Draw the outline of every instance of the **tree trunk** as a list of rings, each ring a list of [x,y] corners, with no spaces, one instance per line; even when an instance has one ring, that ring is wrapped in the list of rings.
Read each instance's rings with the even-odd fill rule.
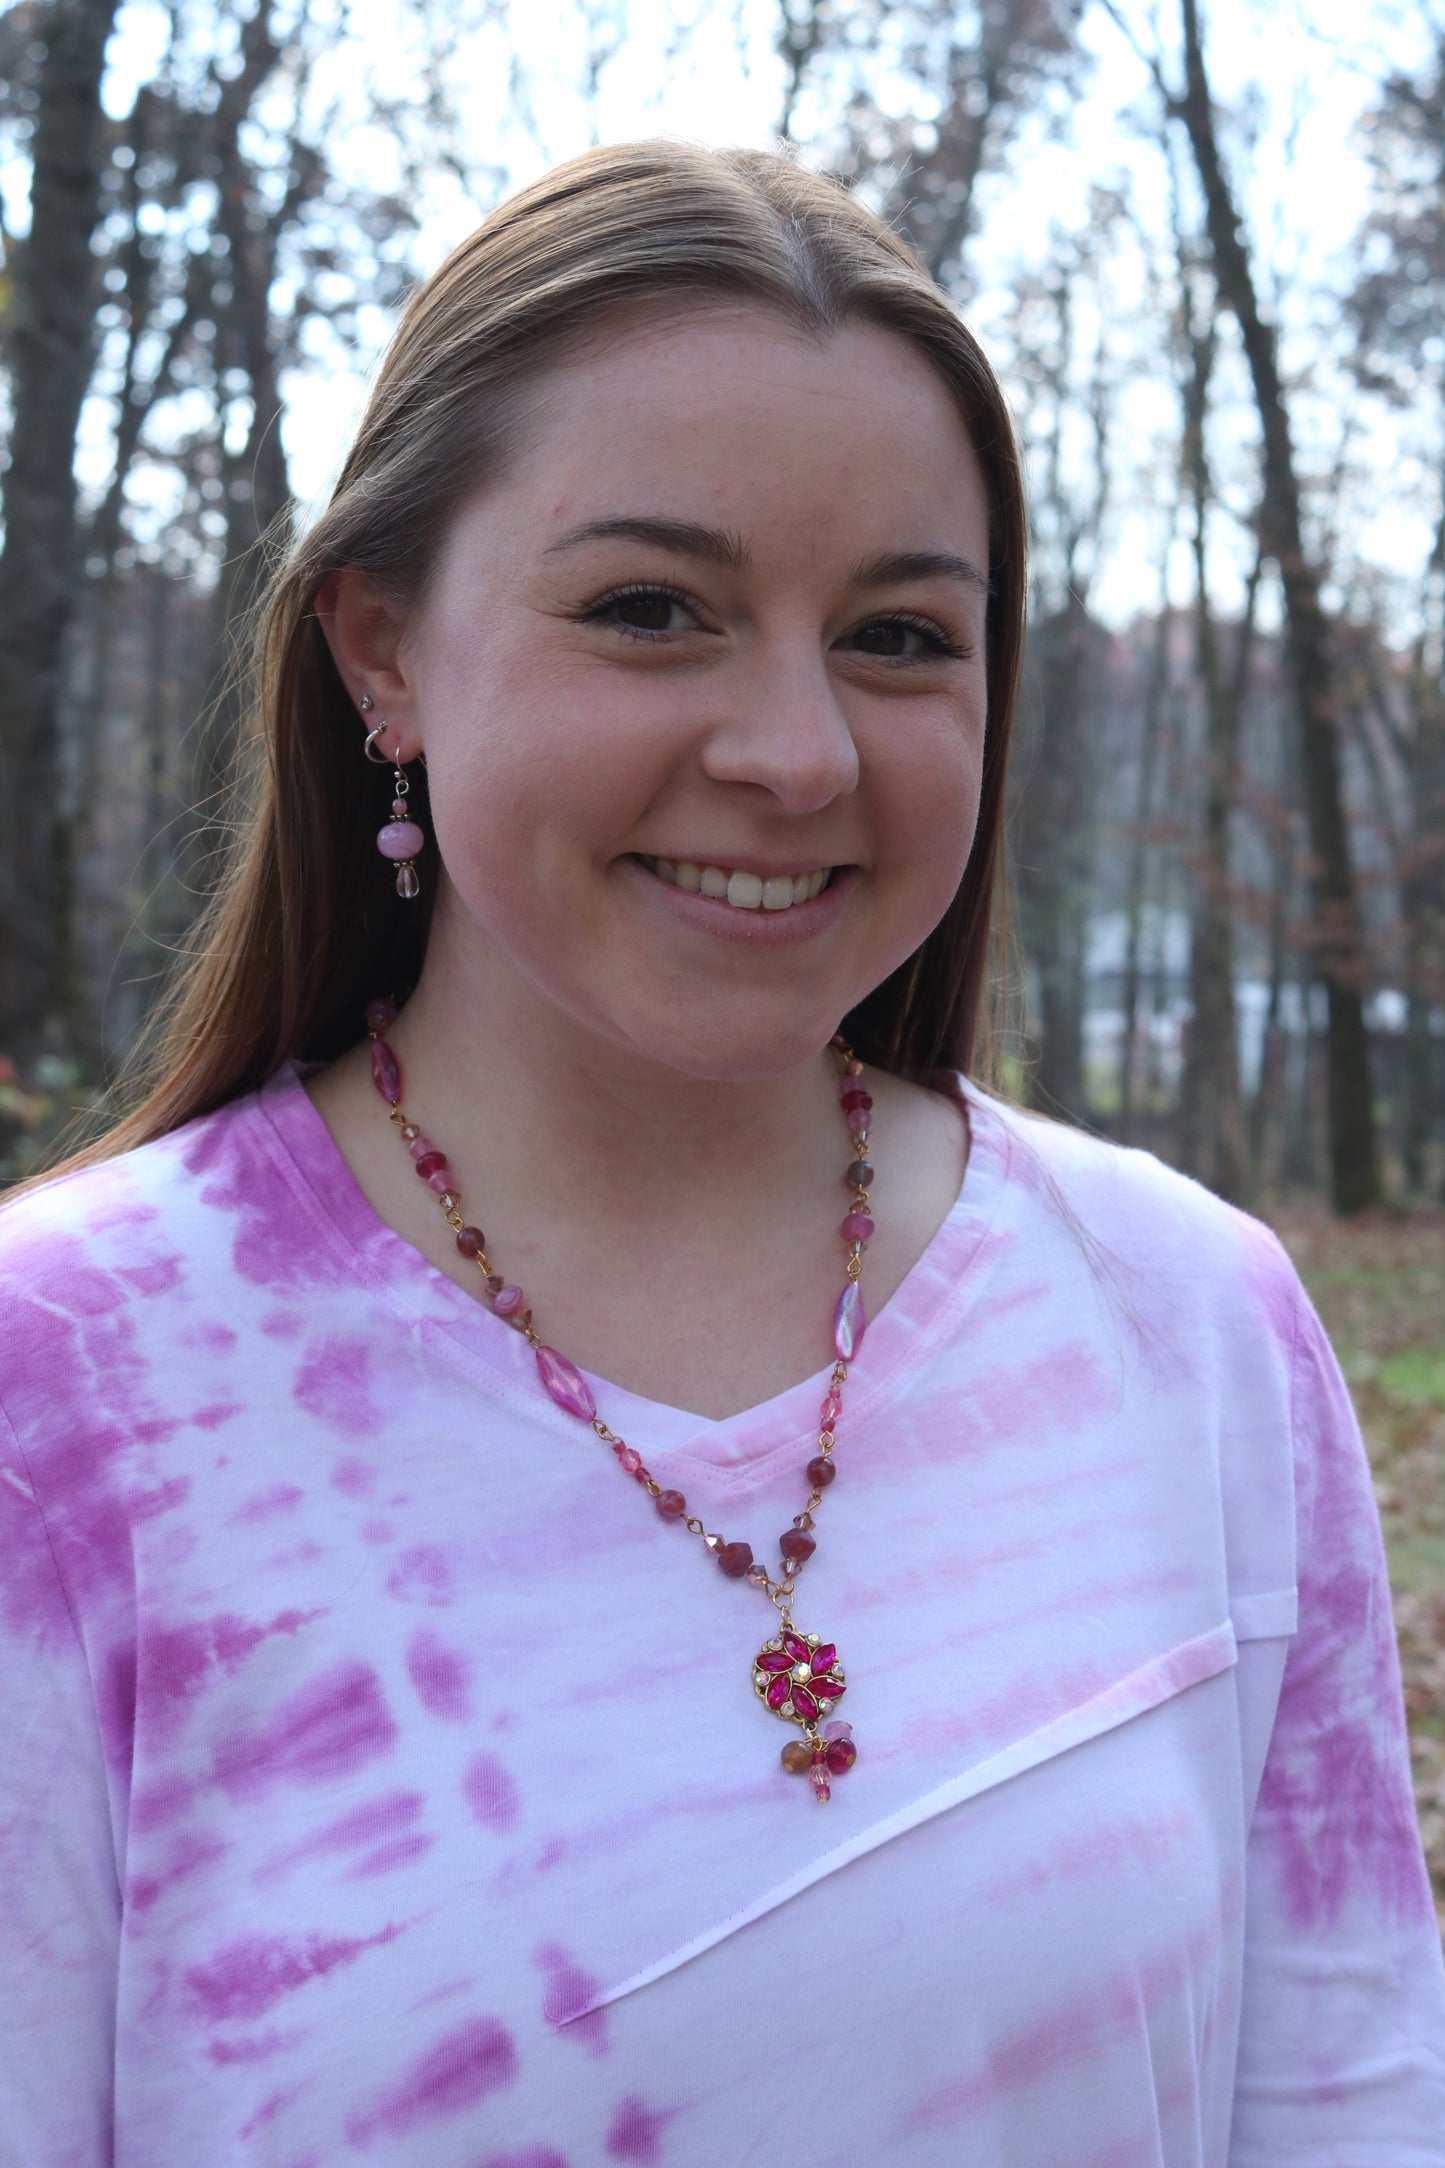
[[[1280,377],[1274,327],[1263,318],[1238,214],[1220,156],[1199,31],[1197,0],[1181,0],[1187,87],[1172,109],[1186,129],[1205,198],[1212,266],[1221,299],[1239,324],[1264,442],[1260,545],[1279,565],[1285,601],[1287,654],[1298,698],[1306,805],[1312,855],[1317,975],[1328,991],[1327,1104],[1332,1199],[1338,1213],[1353,1212],[1378,1201],[1379,1164],[1364,1010],[1365,960],[1359,907],[1342,788],[1336,673],[1320,596],[1320,572],[1306,554],[1290,418]]]
[[[1126,944],[1121,1001],[1122,1015],[1119,1077],[1119,1142],[1128,1143],[1132,1135],[1141,977],[1141,921],[1148,884],[1150,849],[1147,832],[1153,811],[1169,663],[1170,612],[1166,577],[1161,583],[1161,596],[1144,705],[1135,837],[1131,852],[1126,905]]]
[[[1082,702],[1087,679],[1089,624],[1083,600],[1071,589],[1063,608],[1041,627],[1040,689],[1042,712],[1038,750],[1026,806],[1021,900],[1025,908],[1027,944],[1039,974],[1041,1055],[1034,1079],[1034,1094],[1050,1113],[1084,1116],[1083,1035],[1084,945],[1090,847],[1088,783],[1084,760]]]
[[[59,0],[38,19],[47,49],[40,76],[31,183],[31,228],[13,263],[10,463],[4,482],[5,542],[0,564],[0,749],[15,792],[24,792],[24,818],[13,821],[7,850],[0,857],[0,1048],[21,1061],[30,1059],[55,1036],[55,935],[59,695],[65,637],[73,606],[75,571],[74,439],[92,365],[94,287],[90,243],[98,213],[105,138],[99,91],[117,0]]]

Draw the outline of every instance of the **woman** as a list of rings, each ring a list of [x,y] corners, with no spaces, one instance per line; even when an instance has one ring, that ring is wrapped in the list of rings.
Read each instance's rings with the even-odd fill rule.
[[[251,809],[133,1116],[2,1215],[6,1694],[3,2159],[30,2164],[649,2163],[1309,2164],[1445,2162],[1441,1955],[1412,1810],[1387,1588],[1359,1434],[1322,1332],[1274,1239],[1152,1161],[1019,1116],[973,1085],[1023,601],[1024,516],[1006,408],[979,348],[895,237],[838,190],[775,157],[639,145],[589,153],[502,207],[411,302],[329,509],[274,585],[262,631]]]

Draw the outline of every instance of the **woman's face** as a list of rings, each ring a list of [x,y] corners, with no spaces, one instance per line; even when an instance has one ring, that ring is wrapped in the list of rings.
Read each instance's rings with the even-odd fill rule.
[[[905,338],[860,324],[816,342],[764,310],[716,306],[631,328],[543,380],[507,470],[458,511],[425,599],[406,624],[380,712],[400,727],[406,758],[423,749],[444,881],[426,969],[456,974],[455,992],[541,1005],[584,1033],[691,1075],[738,1080],[777,1072],[818,1052],[845,1013],[920,944],[942,915],[964,871],[977,815],[985,724],[986,491],[980,463],[945,385]]]

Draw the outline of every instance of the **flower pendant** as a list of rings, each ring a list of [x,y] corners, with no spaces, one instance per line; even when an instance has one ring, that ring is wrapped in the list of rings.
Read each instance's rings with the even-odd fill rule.
[[[845,1772],[857,1758],[848,1724],[829,1723],[821,1734],[818,1727],[823,1718],[832,1714],[847,1688],[834,1643],[822,1643],[817,1635],[801,1635],[788,1625],[759,1651],[753,1662],[753,1681],[757,1695],[775,1715],[801,1726],[807,1743],[794,1742],[783,1749],[783,1763],[792,1773],[808,1773],[819,1804],[831,1797],[831,1777]]]

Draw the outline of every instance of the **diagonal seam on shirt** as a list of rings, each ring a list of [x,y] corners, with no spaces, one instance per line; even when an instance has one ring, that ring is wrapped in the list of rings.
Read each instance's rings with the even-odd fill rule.
[[[658,1980],[849,1863],[940,1814],[1148,1712],[1176,1696],[1233,1668],[1238,1656],[1233,1623],[1226,1621],[1153,1657],[1095,1695],[845,1841],[662,1958],[593,1997],[560,2022],[568,2025]]]

